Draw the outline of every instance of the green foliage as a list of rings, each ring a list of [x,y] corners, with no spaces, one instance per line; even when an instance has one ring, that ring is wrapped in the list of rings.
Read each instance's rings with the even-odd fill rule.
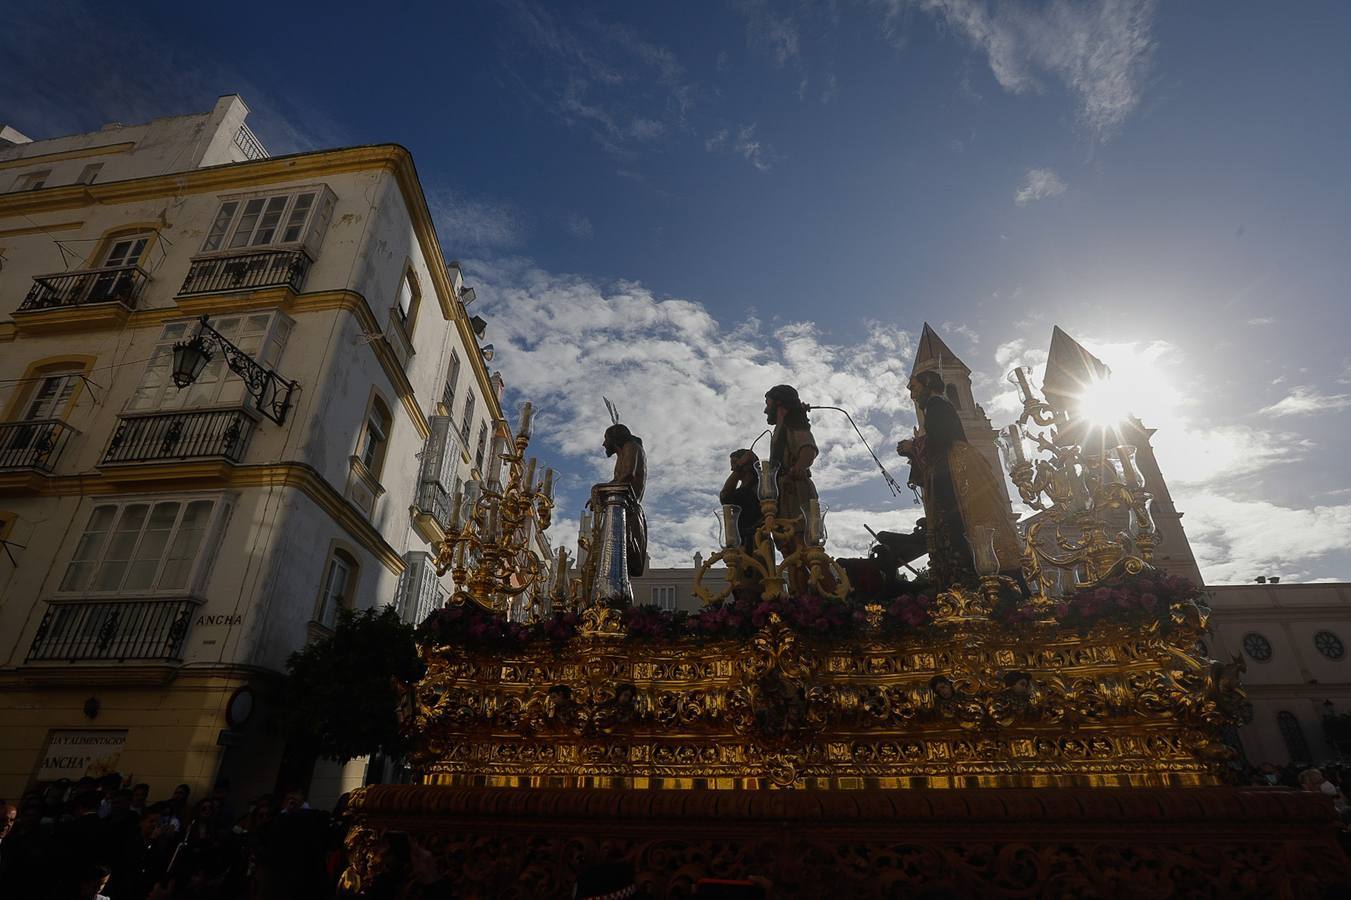
[[[395,683],[410,684],[426,674],[414,641],[414,628],[402,622],[392,607],[386,606],[379,610],[342,611],[334,633],[292,654],[287,663],[288,674],[284,682],[282,728],[289,742],[314,754],[344,761],[376,753],[396,756],[406,750],[406,740],[400,733],[397,720],[398,691]]]

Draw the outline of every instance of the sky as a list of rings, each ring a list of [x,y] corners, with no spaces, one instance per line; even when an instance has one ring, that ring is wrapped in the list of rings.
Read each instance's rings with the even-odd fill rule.
[[[532,450],[563,473],[554,543],[570,542],[588,489],[610,466],[599,449],[607,395],[647,447],[653,563],[677,566],[718,546],[713,512],[728,453],[763,431],[763,392],[778,382],[796,383],[807,403],[848,408],[893,476],[907,478],[894,444],[915,426],[905,387],[921,325],[927,320],[974,372],[976,397],[997,427],[1016,419],[1018,403],[1004,376],[1014,365],[1040,365],[1056,323],[1107,362],[1155,437],[1160,463],[1207,582],[1347,580],[1351,575],[1351,461],[1343,450],[1351,411],[1351,182],[1344,167],[1351,156],[1351,3],[906,0],[689,2],[677,4],[492,2],[272,5],[265,12],[206,5],[9,0],[0,34],[0,119],[37,139],[207,109],[221,93],[240,93],[253,110],[249,123],[272,154],[394,141],[411,149],[447,258],[461,260],[508,387],[508,409],[527,397],[543,407]],[[814,469],[836,555],[866,554],[864,526],[906,530],[919,513],[912,496],[894,497],[843,416],[823,409],[812,416],[822,456]]]

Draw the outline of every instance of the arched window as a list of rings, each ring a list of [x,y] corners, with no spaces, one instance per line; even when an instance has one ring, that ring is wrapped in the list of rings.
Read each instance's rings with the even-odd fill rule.
[[[1297,718],[1292,712],[1283,710],[1277,713],[1277,723],[1292,763],[1307,763],[1311,761],[1311,753],[1301,726]]]
[[[355,559],[347,552],[341,549],[334,549],[325,566],[321,592],[314,620],[328,628],[335,628],[339,609],[352,607],[359,568]]]
[[[956,410],[962,410],[962,405],[958,388],[955,384],[950,383],[946,385],[945,391],[947,398]]]

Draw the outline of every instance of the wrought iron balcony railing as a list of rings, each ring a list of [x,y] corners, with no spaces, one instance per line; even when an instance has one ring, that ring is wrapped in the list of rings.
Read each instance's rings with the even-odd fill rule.
[[[72,435],[79,433],[63,421],[56,419],[39,419],[0,423],[0,469],[29,468],[52,471],[57,459]]]
[[[116,600],[92,602],[51,603],[28,650],[27,661],[134,660],[179,661],[196,603],[185,599],[161,600]]]
[[[215,293],[224,293],[273,287],[288,287],[299,291],[310,264],[309,256],[302,250],[268,250],[227,256],[213,256],[194,259],[180,291],[179,296]]]
[[[428,481],[419,483],[415,501],[415,506],[418,512],[434,520],[438,527],[444,532],[450,529],[451,498],[449,494],[439,483],[432,481]]]
[[[165,412],[121,417],[102,462],[115,463],[219,457],[235,462],[241,461],[254,427],[254,420],[240,409]]]
[[[24,312],[73,307],[102,303],[120,303],[133,309],[149,276],[138,266],[119,266],[34,276],[34,284],[17,311]]]
[[[252,161],[269,158],[269,153],[246,124],[241,124],[234,138],[234,143],[243,153],[248,160]]]

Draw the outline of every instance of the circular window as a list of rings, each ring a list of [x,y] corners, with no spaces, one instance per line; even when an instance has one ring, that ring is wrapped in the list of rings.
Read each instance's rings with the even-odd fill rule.
[[[1254,632],[1244,636],[1242,644],[1245,651],[1253,660],[1260,662],[1265,662],[1271,659],[1273,652],[1272,646],[1268,639],[1262,635]]]
[[[1323,630],[1315,633],[1314,642],[1316,649],[1325,657],[1331,660],[1341,660],[1345,655],[1345,647],[1341,639],[1335,634],[1329,631]]]

